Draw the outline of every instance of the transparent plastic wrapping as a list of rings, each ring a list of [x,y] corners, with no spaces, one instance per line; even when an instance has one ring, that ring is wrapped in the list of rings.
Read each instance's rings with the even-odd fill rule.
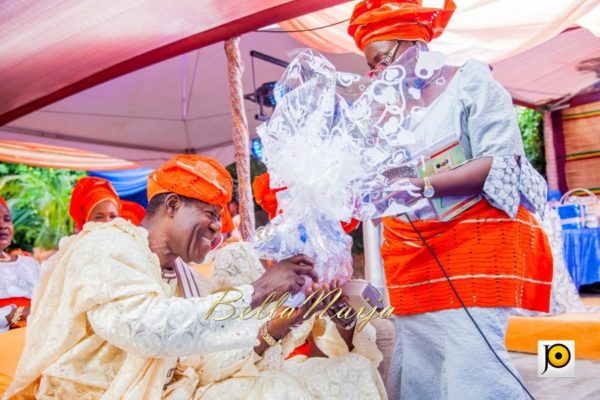
[[[275,89],[277,105],[269,121],[257,128],[263,145],[263,156],[271,177],[271,187],[288,187],[277,194],[279,208],[284,211],[258,232],[254,244],[262,257],[280,260],[299,252],[314,258],[321,281],[328,282],[335,277],[346,281],[352,274],[351,239],[341,228],[340,221],[349,221],[352,217],[363,220],[404,213],[411,210],[411,205],[420,197],[407,178],[417,176],[417,165],[425,155],[426,143],[414,134],[413,129],[426,114],[426,109],[445,88],[453,72],[444,66],[444,59],[441,54],[429,51],[425,45],[419,44],[410,48],[374,80],[348,73],[338,72],[332,64],[315,50],[301,51],[287,68]]]

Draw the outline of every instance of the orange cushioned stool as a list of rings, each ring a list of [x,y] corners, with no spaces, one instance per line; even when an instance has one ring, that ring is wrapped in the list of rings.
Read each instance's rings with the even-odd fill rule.
[[[14,329],[0,334],[0,397],[2,396],[9,386],[14,376],[19,359],[25,343],[26,328],[22,328],[18,329]]]

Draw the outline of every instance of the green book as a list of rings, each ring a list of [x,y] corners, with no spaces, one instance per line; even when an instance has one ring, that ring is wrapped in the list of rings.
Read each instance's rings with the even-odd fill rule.
[[[419,177],[429,176],[458,167],[467,161],[463,147],[458,139],[453,136],[449,136],[430,146],[424,151],[420,153],[424,155],[414,157],[420,161],[416,164],[417,173]],[[453,196],[437,197],[429,200],[439,220],[444,221],[449,221],[466,209],[478,202],[480,198],[477,194],[472,196]]]

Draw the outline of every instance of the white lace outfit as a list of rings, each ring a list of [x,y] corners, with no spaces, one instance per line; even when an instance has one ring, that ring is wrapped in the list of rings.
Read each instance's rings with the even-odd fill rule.
[[[25,256],[18,256],[15,261],[4,263],[0,263],[0,299],[19,298],[23,298],[32,299],[34,288],[38,281],[40,276],[40,266],[34,258]],[[9,330],[10,323],[6,320],[6,316],[17,306],[13,304],[9,304],[0,308],[0,333]]]

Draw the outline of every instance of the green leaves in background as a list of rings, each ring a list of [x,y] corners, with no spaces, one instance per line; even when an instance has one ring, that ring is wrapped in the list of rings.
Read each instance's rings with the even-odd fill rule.
[[[252,185],[256,176],[261,175],[267,171],[265,164],[260,161],[255,159],[254,157],[250,157],[250,180]],[[253,200],[254,204],[255,222],[257,227],[266,225],[269,221],[267,213]],[[226,168],[231,175],[233,179],[233,200],[238,202],[238,179],[236,166],[235,162],[230,164]]]
[[[31,251],[32,246],[44,249],[57,248],[59,239],[71,234],[73,230],[73,223],[68,213],[71,194],[75,181],[86,174],[84,172],[58,169],[39,168],[18,164],[0,163],[0,195],[5,198],[11,207],[15,229],[13,247]]]
[[[540,174],[545,177],[546,173],[545,169],[546,167],[543,126],[543,114],[535,110],[522,107],[516,107],[518,118],[518,122],[524,146],[525,153],[528,159]]]

